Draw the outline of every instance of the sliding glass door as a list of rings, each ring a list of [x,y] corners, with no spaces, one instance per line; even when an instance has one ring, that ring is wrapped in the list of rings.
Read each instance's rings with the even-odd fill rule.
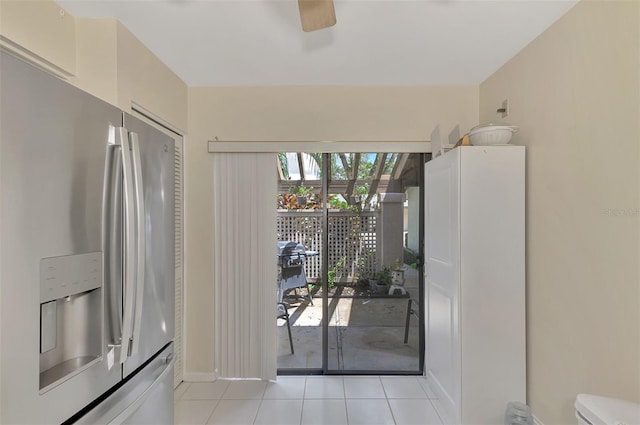
[[[423,360],[423,328],[421,316],[422,285],[419,258],[422,237],[420,228],[422,155],[397,153],[336,153],[330,154],[284,153],[279,155],[278,244],[283,247],[288,241],[300,251],[304,251],[301,271],[288,266],[285,262],[291,260],[280,252],[278,289],[282,304],[288,315],[280,315],[278,320],[279,342],[278,364],[279,372],[358,374],[405,374],[420,373]],[[304,275],[304,281],[295,278],[295,274]]]

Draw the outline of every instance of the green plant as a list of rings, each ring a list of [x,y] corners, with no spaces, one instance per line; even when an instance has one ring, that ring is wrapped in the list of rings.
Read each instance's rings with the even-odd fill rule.
[[[388,266],[384,266],[381,270],[375,273],[374,274],[373,279],[378,281],[379,283],[388,284],[386,285],[391,284],[392,280],[391,270]]]
[[[298,196],[308,196],[312,194],[313,194],[313,188],[312,186],[308,186],[300,185],[301,186],[297,186],[290,188],[289,193]]]
[[[404,251],[403,254],[404,260],[406,264],[411,264],[416,263],[417,265],[417,255],[414,251],[410,249],[405,247],[403,251]]]
[[[369,185],[368,183],[364,183],[366,184],[358,185],[355,189],[355,194],[359,196],[367,196],[369,192]]]
[[[369,184],[365,183],[357,186],[355,188],[353,196],[349,196],[350,209],[355,213],[360,214],[362,210],[366,208],[368,199],[369,188]]]
[[[335,286],[338,273],[344,266],[346,259],[346,257],[341,257],[336,263],[333,268],[330,269],[327,273],[327,280],[329,288],[333,288]]]
[[[338,209],[345,210],[349,208],[348,204],[337,195],[333,194],[329,196],[329,202],[330,208],[334,209]]]
[[[371,276],[369,271],[371,263],[375,260],[375,249],[363,248],[358,255],[357,259],[355,261],[355,269],[353,279],[354,281],[367,283]]]
[[[404,271],[404,265],[400,259],[398,258],[397,257],[392,267],[392,270],[395,271]]]
[[[278,154],[278,160],[283,173],[284,180],[288,180],[289,178],[288,162],[287,160],[286,153],[282,152]]]

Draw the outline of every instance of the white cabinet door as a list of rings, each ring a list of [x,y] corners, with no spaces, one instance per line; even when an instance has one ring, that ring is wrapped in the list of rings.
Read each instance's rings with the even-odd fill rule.
[[[460,268],[459,247],[459,210],[459,161],[460,149],[427,162],[425,169],[425,275],[426,289],[425,294],[427,342],[425,357],[427,378],[445,407],[445,412],[457,412],[460,405],[460,380],[459,295],[459,272]],[[459,418],[447,418],[454,421]]]
[[[502,420],[507,401],[526,401],[524,241],[525,148],[516,146],[472,147],[455,149],[430,161],[425,167],[425,220],[426,344],[425,367],[428,385],[438,397],[433,402],[444,423],[467,424],[496,424]]]
[[[492,146],[486,147],[467,147],[461,151],[460,172],[460,295],[461,363],[461,424],[493,424],[502,422],[506,403],[510,401],[525,401],[526,366],[525,291],[525,237],[525,148],[521,146]]]

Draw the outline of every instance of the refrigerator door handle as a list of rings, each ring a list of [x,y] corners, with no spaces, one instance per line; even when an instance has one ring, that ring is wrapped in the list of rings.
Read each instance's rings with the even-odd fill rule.
[[[124,423],[138,409],[153,392],[160,383],[165,379],[166,375],[172,371],[175,363],[176,359],[171,356],[167,356],[163,361],[164,364],[169,363],[162,372],[144,392],[130,405],[108,424],[111,425],[119,425]],[[171,360],[167,362],[167,358],[171,358]]]
[[[107,314],[109,326],[109,346],[120,349],[122,345],[122,294],[120,288],[122,280],[122,265],[123,259],[121,247],[122,179],[122,159],[120,142],[115,142],[116,137],[114,132],[114,136],[110,141],[107,153],[107,165],[105,177],[105,195],[103,215],[105,221],[103,233],[106,245],[104,249],[106,266],[106,278]]]
[[[130,356],[137,353],[139,344],[142,320],[142,308],[144,292],[145,276],[146,240],[146,226],[145,221],[146,213],[145,208],[144,189],[142,175],[140,147],[138,134],[134,132],[129,132],[132,151],[134,177],[136,209],[136,243],[137,247],[136,264],[136,288],[132,343],[130,351]]]
[[[135,258],[135,236],[136,223],[134,197],[134,191],[133,168],[131,154],[131,147],[126,129],[121,127],[117,131],[121,144],[123,171],[124,215],[125,215],[124,268],[124,308],[122,332],[122,346],[120,356],[120,363],[124,363],[129,353],[132,328],[134,302],[135,278],[135,271],[133,258]]]

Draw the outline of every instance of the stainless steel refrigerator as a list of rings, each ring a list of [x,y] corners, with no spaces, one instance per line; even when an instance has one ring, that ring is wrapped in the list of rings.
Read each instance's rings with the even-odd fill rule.
[[[121,423],[152,424],[173,423],[174,249],[174,140],[143,122],[45,72],[2,51],[0,59],[0,407],[0,424],[36,423]]]

